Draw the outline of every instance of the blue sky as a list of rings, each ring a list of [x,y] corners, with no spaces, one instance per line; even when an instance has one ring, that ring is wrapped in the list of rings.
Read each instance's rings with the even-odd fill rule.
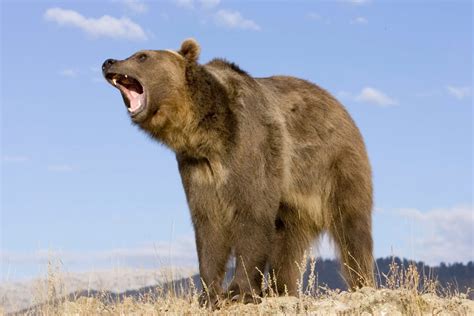
[[[131,124],[119,93],[101,78],[100,66],[106,58],[122,59],[141,49],[177,49],[184,38],[195,37],[202,46],[201,63],[216,57],[224,57],[235,62],[255,77],[284,74],[307,79],[329,90],[346,106],[363,133],[373,167],[375,192],[374,233],[376,256],[397,255],[433,263],[474,260],[473,182],[472,39],[472,3],[468,1],[370,1],[364,0],[272,2],[201,0],[151,1],[134,0],[88,1],[6,1],[1,2],[1,136],[1,234],[2,280],[33,276],[42,271],[45,261],[52,256],[60,257],[66,270],[75,271],[115,266],[152,267],[163,265],[197,265],[191,223],[174,156],[169,150],[151,140]],[[326,256],[332,255],[324,242],[321,251]]]

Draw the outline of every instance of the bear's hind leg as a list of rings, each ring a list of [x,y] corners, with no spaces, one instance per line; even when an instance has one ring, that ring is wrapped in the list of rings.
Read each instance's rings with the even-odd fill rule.
[[[373,259],[372,252],[373,244],[369,226],[367,226],[368,219],[358,218],[354,218],[350,216],[342,216],[338,218],[339,222],[334,225],[341,225],[331,230],[331,234],[336,244],[339,251],[341,263],[345,278],[349,288],[354,289],[366,286],[374,286],[373,265]]]
[[[345,161],[340,161],[335,165],[336,169],[336,175],[331,197],[330,221],[328,229],[338,248],[343,272],[349,287],[353,289],[365,286],[374,286],[373,261],[373,244],[371,227],[372,195],[372,190],[370,178],[370,172],[363,172],[364,168],[356,168],[348,162],[355,162],[348,159]]]

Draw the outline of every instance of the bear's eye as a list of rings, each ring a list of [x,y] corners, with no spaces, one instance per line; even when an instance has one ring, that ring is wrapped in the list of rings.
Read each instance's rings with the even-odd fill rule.
[[[137,58],[140,62],[144,62],[147,58],[147,55],[143,53],[141,55],[140,53],[137,57]]]

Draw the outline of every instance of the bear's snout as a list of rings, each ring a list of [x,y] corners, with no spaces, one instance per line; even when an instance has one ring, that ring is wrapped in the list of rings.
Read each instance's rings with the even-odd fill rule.
[[[102,70],[104,74],[105,74],[112,65],[118,61],[114,59],[108,59],[106,60],[105,60],[102,66]]]

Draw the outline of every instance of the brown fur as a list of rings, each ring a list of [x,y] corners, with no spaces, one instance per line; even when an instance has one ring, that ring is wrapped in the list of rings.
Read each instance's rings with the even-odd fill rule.
[[[235,256],[237,264],[234,279],[228,290],[245,298],[253,291],[260,294],[261,272],[267,267],[277,275],[277,291],[297,295],[296,282],[298,278],[297,264],[312,241],[326,231],[332,236],[339,250],[345,277],[352,288],[372,284],[373,278],[371,223],[372,197],[371,171],[362,136],[343,106],[327,92],[314,84],[296,78],[280,76],[265,78],[253,78],[234,64],[218,58],[204,65],[198,64],[199,46],[193,39],[183,43],[178,55],[165,51],[144,51],[150,55],[144,65],[137,64],[133,57],[115,64],[113,71],[129,72],[145,86],[148,98],[146,111],[132,120],[146,132],[175,151],[195,230],[201,277],[209,289],[213,301],[223,293],[222,284],[226,266],[232,252]]]

